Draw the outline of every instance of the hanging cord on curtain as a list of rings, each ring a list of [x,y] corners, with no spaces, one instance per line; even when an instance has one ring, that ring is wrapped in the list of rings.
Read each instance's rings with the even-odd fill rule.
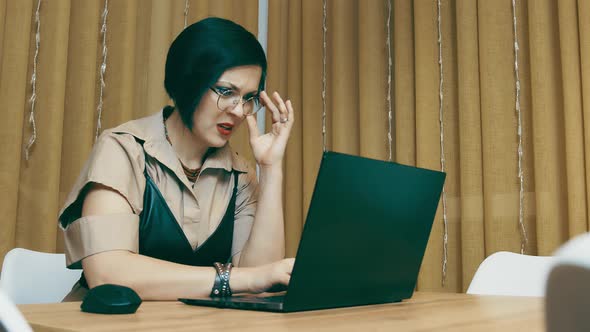
[[[525,253],[526,246],[528,242],[527,234],[524,222],[524,174],[522,165],[523,155],[522,128],[522,123],[520,101],[520,89],[521,89],[519,72],[518,57],[519,45],[518,40],[516,6],[516,1],[512,0],[513,27],[514,43],[514,62],[515,84],[516,95],[515,108],[517,116],[517,128],[518,146],[517,150],[518,160],[519,195],[519,222],[521,242],[521,254]]]
[[[40,16],[41,0],[38,0],[35,15],[36,30],[35,39],[35,50],[33,64],[33,71],[31,77],[32,94],[29,100],[31,105],[29,119],[29,123],[32,128],[32,133],[27,144],[25,148],[25,158],[28,162],[30,155],[31,149],[36,140],[37,136],[37,131],[35,119],[35,107],[37,95],[36,89],[38,58],[40,46]]]
[[[390,27],[391,17],[391,0],[386,0],[387,13],[386,34],[387,34],[386,45],[388,52],[388,67],[387,90],[387,96],[388,118],[388,150],[389,156],[388,158],[389,162],[393,162],[392,151],[392,109],[391,92],[392,70],[391,40],[391,31]]]
[[[189,12],[189,8],[190,4],[189,5],[189,0],[185,0],[184,18],[184,28],[188,27],[187,26],[188,16]]]
[[[102,62],[100,66],[100,86],[99,99],[97,109],[98,116],[97,117],[97,125],[95,137],[95,142],[97,141],[100,133],[101,127],[101,122],[103,106],[103,101],[104,89],[106,85],[105,80],[105,74],[107,67],[107,46],[106,42],[107,30],[108,3],[108,0],[105,0],[104,5],[102,16],[102,25],[101,29],[102,41]]]
[[[444,80],[443,73],[442,42],[441,19],[441,0],[437,0],[437,13],[438,35],[438,45],[439,57],[438,61],[439,65],[439,113],[440,135],[440,151],[441,171],[444,172],[445,170],[444,141],[444,124],[443,117],[444,119],[443,106],[443,84]],[[442,279],[441,283],[444,288],[446,279],[448,252],[448,227],[447,216],[446,195],[445,186],[443,186],[442,194],[443,212],[443,224],[444,228],[443,233],[443,249],[442,272]]]
[[[323,54],[322,62],[323,60],[322,66],[323,70],[322,73],[322,136],[323,152],[326,152],[326,79],[327,73],[326,69],[327,45],[327,40],[326,36],[327,32],[327,0],[323,0],[323,19],[322,23],[323,33],[323,43],[322,56]]]

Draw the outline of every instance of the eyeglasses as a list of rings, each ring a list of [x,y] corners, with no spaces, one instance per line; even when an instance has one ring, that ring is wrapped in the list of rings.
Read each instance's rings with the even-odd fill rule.
[[[213,92],[218,95],[217,104],[218,109],[222,111],[228,111],[233,110],[241,101],[244,116],[252,115],[258,112],[262,107],[259,95],[252,95],[247,97],[241,96],[234,88],[219,86],[214,87],[209,87]]]

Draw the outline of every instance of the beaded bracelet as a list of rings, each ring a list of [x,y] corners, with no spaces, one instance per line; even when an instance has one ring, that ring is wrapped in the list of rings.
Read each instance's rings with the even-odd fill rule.
[[[229,284],[230,274],[232,267],[232,263],[223,264],[215,261],[214,266],[216,271],[216,275],[213,287],[211,292],[210,297],[228,297],[232,296],[232,292]]]

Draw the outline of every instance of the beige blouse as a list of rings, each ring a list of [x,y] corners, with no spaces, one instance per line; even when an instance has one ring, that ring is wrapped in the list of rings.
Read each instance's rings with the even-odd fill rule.
[[[255,171],[227,145],[210,154],[203,164],[201,172],[194,186],[186,177],[174,150],[165,137],[162,111],[153,115],[126,123],[102,133],[59,214],[60,227],[64,233],[67,265],[71,268],[81,268],[80,261],[87,256],[111,250],[126,250],[138,253],[139,216],[143,207],[143,194],[146,183],[144,168],[158,187],[191,245],[194,249],[204,242],[214,231],[223,217],[231,197],[234,183],[232,169],[239,177],[236,204],[232,256],[242,250],[249,236],[253,222],[256,208],[257,186]],[[89,183],[98,183],[114,189],[126,199],[133,210],[133,214],[97,215],[81,217],[82,204]]]

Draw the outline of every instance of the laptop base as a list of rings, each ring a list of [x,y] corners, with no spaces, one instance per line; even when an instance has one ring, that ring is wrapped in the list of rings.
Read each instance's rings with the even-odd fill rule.
[[[221,308],[241,309],[250,310],[276,312],[284,312],[284,306],[282,301],[271,301],[264,298],[249,296],[236,296],[238,297],[222,298],[197,298],[193,299],[181,298],[178,300],[188,305],[207,306]],[[281,298],[285,298],[282,295]]]
[[[220,308],[275,312],[281,313],[327,309],[335,309],[339,308],[350,307],[350,305],[336,306],[321,308],[300,309],[292,310],[285,310],[284,303],[279,300],[285,297],[283,296],[278,296],[266,298],[262,297],[246,296],[238,296],[224,299],[220,298],[196,298],[194,299],[180,298],[179,301],[189,305],[206,306]],[[392,300],[394,301],[380,302],[376,303],[356,304],[355,306],[395,303],[401,302],[403,300]]]

